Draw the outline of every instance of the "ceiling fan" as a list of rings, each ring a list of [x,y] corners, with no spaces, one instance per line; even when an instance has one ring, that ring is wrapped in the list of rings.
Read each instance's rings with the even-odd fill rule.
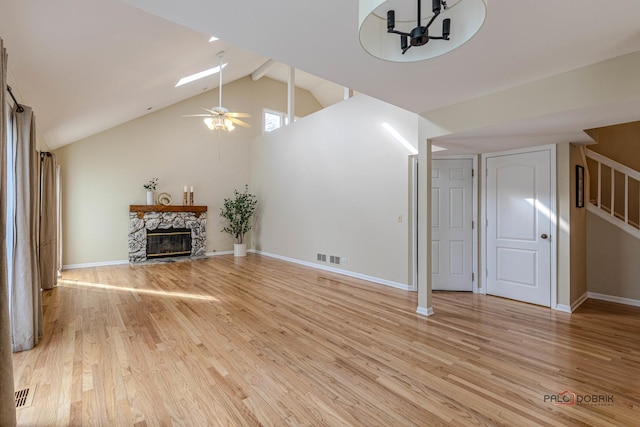
[[[223,70],[222,60],[224,56],[224,51],[220,51],[217,55],[220,59],[219,76],[219,105],[210,109],[206,108],[201,109],[207,112],[207,114],[203,114],[186,115],[182,117],[205,117],[204,122],[209,129],[219,131],[231,131],[235,128],[234,124],[244,127],[251,127],[251,125],[239,119],[240,118],[247,118],[251,117],[248,113],[231,112],[222,106],[222,68]]]

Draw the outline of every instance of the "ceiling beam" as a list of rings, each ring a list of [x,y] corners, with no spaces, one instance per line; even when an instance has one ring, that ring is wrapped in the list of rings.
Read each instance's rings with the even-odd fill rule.
[[[269,59],[254,71],[251,75],[252,80],[255,81],[259,80],[261,78],[267,74],[277,63],[274,59]]]

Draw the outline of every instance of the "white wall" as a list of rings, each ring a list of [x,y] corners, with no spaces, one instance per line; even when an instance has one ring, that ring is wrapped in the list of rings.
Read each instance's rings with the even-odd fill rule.
[[[262,132],[262,106],[286,112],[287,85],[265,78],[254,83],[249,77],[224,85],[223,105],[233,111],[243,111],[251,114],[251,129],[239,128],[228,134],[218,134],[207,129],[200,118],[186,118],[181,115],[200,113],[200,108],[217,105],[217,90],[211,91],[56,150],[57,158],[62,170],[63,228],[63,264],[70,265],[128,260],[128,224],[129,204],[145,204],[144,184],[153,177],[159,177],[158,192],[168,192],[173,196],[173,204],[182,204],[183,185],[194,185],[196,205],[208,205],[207,240],[207,252],[230,250],[233,246],[233,238],[220,232],[222,226],[219,211],[224,198],[232,196],[234,188],[242,190],[246,184],[250,184],[251,140]],[[296,115],[304,116],[322,108],[308,92],[297,90]]]
[[[252,185],[260,200],[259,216],[251,243],[255,248],[264,252],[338,268],[404,285],[409,284],[409,151],[394,139],[381,125],[386,121],[417,148],[418,116],[364,95],[358,96],[330,107],[280,130],[259,137],[253,142]],[[346,257],[348,263],[337,265],[317,262],[316,253]]]

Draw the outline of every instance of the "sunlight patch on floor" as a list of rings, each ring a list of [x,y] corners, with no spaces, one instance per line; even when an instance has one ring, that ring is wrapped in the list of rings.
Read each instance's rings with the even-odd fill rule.
[[[219,301],[219,299],[212,296],[187,293],[137,288],[116,286],[106,284],[86,282],[77,280],[59,279],[58,282],[58,286],[75,287],[85,287],[102,289],[152,295],[176,298],[185,298],[209,301]]]

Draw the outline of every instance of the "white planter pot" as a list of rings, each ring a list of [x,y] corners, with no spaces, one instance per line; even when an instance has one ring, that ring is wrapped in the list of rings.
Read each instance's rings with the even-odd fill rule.
[[[149,205],[154,205],[154,192],[149,190],[146,194],[146,204]]]
[[[237,244],[234,244],[234,256],[238,257],[242,257],[246,256],[247,251],[246,249],[246,245],[245,243],[239,244],[235,243]]]

